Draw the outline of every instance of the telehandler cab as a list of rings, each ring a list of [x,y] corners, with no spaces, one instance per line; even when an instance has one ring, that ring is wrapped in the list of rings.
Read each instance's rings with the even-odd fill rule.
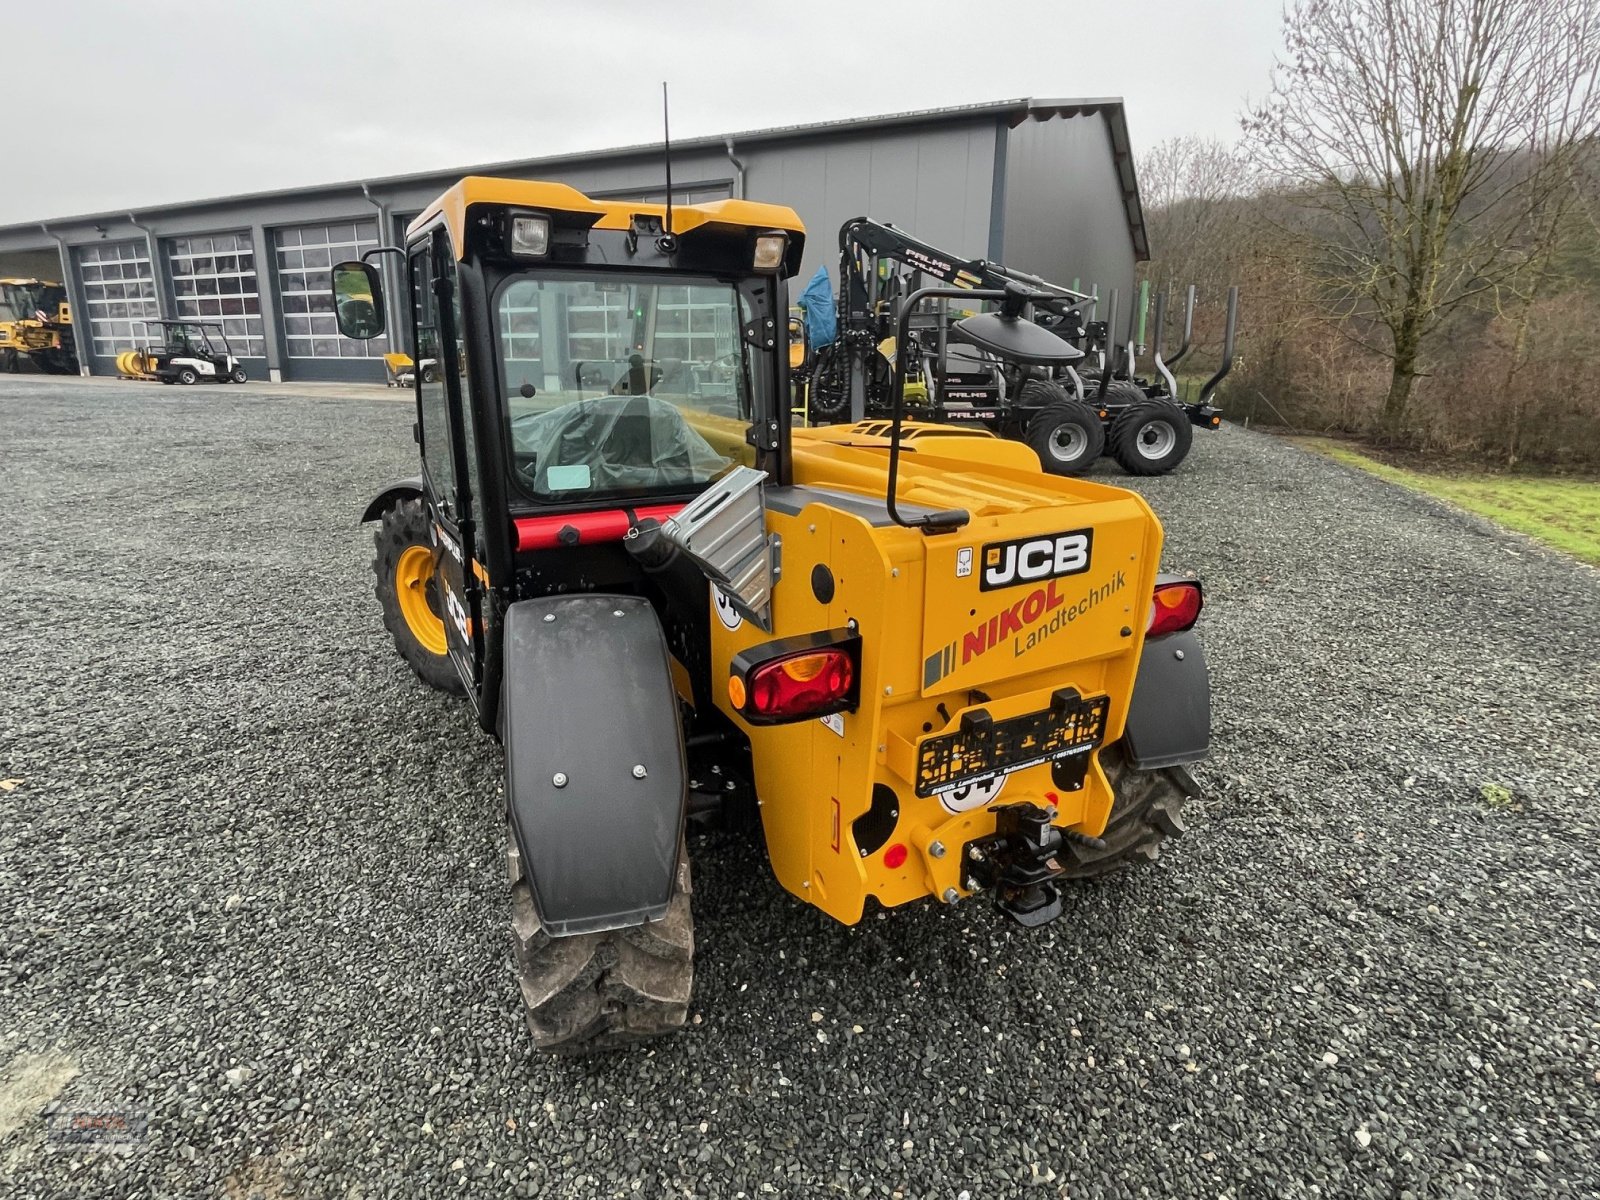
[[[566,185],[468,177],[447,191],[411,224],[403,251],[413,358],[441,363],[437,378],[414,380],[422,474],[387,487],[363,513],[377,528],[376,594],[399,653],[427,684],[464,696],[504,749],[513,946],[526,1017],[538,1049],[578,1053],[680,1027],[690,998],[693,943],[686,819],[736,804],[758,812],[773,872],[785,890],[847,924],[868,908],[985,894],[1023,925],[1040,925],[1063,912],[1063,882],[1155,857],[1196,787],[1182,765],[1205,756],[1209,734],[1208,672],[1192,628],[1202,605],[1199,583],[1157,575],[1162,529],[1143,500],[1127,491],[1043,473],[1033,451],[980,430],[882,420],[820,429],[791,429],[787,282],[800,266],[804,227],[790,208],[736,200],[677,206],[591,199]],[[962,293],[1001,306],[966,322],[973,341],[1047,364],[1065,343],[1021,318],[1025,291]],[[382,333],[385,308],[377,269],[365,260],[334,268],[341,332],[360,339]]]

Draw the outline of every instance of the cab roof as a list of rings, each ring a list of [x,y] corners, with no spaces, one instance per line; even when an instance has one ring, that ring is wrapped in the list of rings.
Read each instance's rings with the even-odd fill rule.
[[[443,213],[458,258],[462,254],[467,207],[476,204],[501,205],[545,211],[573,213],[596,217],[593,228],[627,230],[634,215],[647,215],[665,219],[666,205],[633,200],[593,199],[567,184],[469,175],[458,182],[429,205],[407,228],[408,239]],[[804,225],[792,208],[745,200],[727,199],[699,204],[675,204],[672,208],[672,234],[683,235],[703,227],[716,226],[785,231],[804,236]]]

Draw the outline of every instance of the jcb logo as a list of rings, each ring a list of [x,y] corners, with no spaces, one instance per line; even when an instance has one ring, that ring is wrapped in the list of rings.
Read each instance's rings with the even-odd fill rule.
[[[983,569],[979,589],[987,591],[1024,583],[1032,583],[1081,573],[1089,569],[1092,534],[1091,528],[1057,534],[985,544],[982,550]]]

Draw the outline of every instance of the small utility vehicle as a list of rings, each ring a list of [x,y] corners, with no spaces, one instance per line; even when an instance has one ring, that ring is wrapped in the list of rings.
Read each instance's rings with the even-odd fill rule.
[[[248,381],[248,373],[235,355],[220,323],[189,320],[149,320],[146,325],[156,328],[160,341],[119,357],[119,367],[124,367],[132,374],[159,379],[164,384],[192,385],[202,381],[244,383]]]
[[[404,249],[411,355],[443,369],[414,381],[422,473],[384,488],[362,515],[376,524],[376,595],[398,652],[428,685],[462,695],[504,750],[512,939],[522,999],[536,1047],[577,1053],[681,1026],[690,1000],[693,946],[686,821],[733,807],[757,814],[780,886],[844,923],[857,923],[871,907],[989,896],[1007,916],[1033,927],[1064,912],[1065,882],[1155,857],[1196,787],[1182,765],[1205,756],[1209,733],[1207,666],[1191,628],[1202,607],[1198,582],[1158,575],[1162,529],[1143,499],[1123,490],[1045,474],[1031,450],[983,431],[889,419],[820,429],[791,429],[787,283],[800,264],[804,227],[790,208],[736,200],[679,206],[590,198],[563,184],[464,178],[411,224]],[[1019,315],[1030,297],[1016,288],[963,293],[1000,308],[963,321],[962,336],[1008,358],[1051,364],[1066,344]],[[347,337],[378,337],[386,323],[378,271],[366,260],[335,267],[336,291],[373,300],[336,309]]]

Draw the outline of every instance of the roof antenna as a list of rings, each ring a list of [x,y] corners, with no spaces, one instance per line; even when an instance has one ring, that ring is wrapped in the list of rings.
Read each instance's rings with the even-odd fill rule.
[[[672,211],[672,188],[670,146],[670,132],[668,106],[668,84],[664,80],[662,84],[663,104],[663,141],[666,181],[664,231],[657,243],[658,250],[664,254],[674,253],[677,245],[673,232]]]

